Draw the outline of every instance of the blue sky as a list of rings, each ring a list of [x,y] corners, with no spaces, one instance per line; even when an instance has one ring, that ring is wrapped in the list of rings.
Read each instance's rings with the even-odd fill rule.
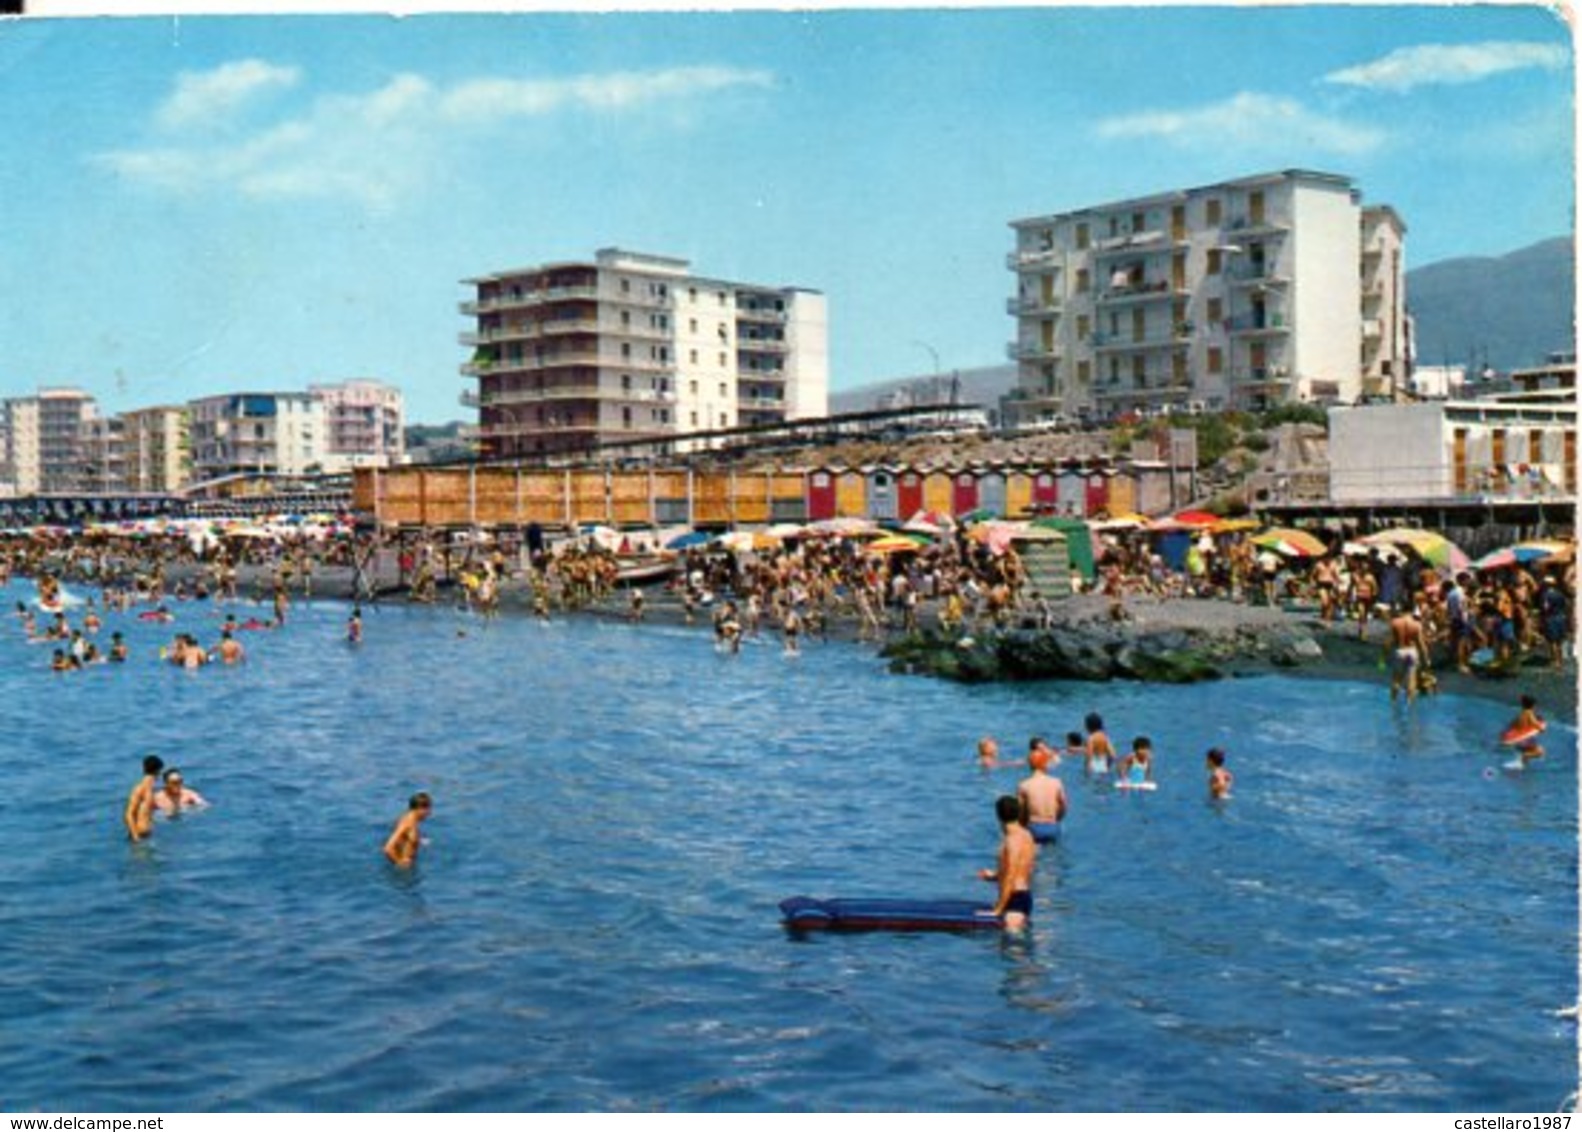
[[[412,421],[459,419],[463,278],[491,270],[583,256],[608,245],[689,258],[701,275],[822,289],[830,300],[832,385],[839,390],[902,374],[999,364],[1015,329],[1005,310],[1012,219],[1293,166],[1353,175],[1368,201],[1392,203],[1407,221],[1409,263],[1504,252],[1573,230],[1574,66],[1568,29],[1541,6],[1364,7],[928,10],[294,17],[10,21],[0,23],[0,200],[0,395],[67,383],[93,391],[110,412],[231,390],[283,388],[371,375],[404,388]]]

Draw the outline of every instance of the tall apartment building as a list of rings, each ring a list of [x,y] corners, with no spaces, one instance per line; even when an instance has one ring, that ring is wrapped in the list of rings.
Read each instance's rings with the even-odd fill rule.
[[[1325,173],[1287,170],[1012,222],[1017,245],[1007,261],[1017,278],[1017,292],[1007,305],[1018,326],[1008,354],[1019,364],[1018,392],[1005,406],[1020,422],[1060,414],[1148,411],[1170,407],[1259,408],[1286,401],[1349,402],[1405,376],[1409,348],[1404,296],[1404,225],[1389,207],[1363,208],[1351,178]]]
[[[324,400],[306,392],[281,393],[239,393],[207,397],[189,402],[189,430],[192,458],[192,479],[199,482],[239,472],[261,472],[299,475],[322,470],[326,454],[325,441],[327,433]]]
[[[125,492],[126,486],[125,421],[119,416],[90,418],[82,423],[80,440],[82,456],[81,474],[74,489],[89,494],[109,494]]]
[[[325,417],[325,452],[321,463],[326,472],[341,472],[357,467],[387,467],[401,462],[404,452],[404,401],[400,390],[375,380],[358,379],[330,385],[309,385],[309,393],[323,401]]]
[[[827,310],[824,296],[816,291],[727,282],[693,275],[686,260],[606,248],[590,261],[553,263],[469,279],[477,298],[461,304],[461,313],[477,317],[476,329],[462,334],[461,343],[476,350],[460,371],[479,380],[478,391],[463,393],[462,404],[478,409],[484,454],[499,457],[580,453],[604,442],[651,440],[680,449],[684,434],[826,414],[828,394]]]
[[[87,463],[87,425],[98,417],[95,399],[84,391],[70,388],[46,388],[29,397],[8,399],[4,402],[6,447],[0,476],[16,495],[71,493],[90,489],[91,470]]]
[[[188,410],[183,406],[158,406],[122,413],[125,490],[130,492],[165,494],[180,491],[190,481],[192,465],[188,431]]]

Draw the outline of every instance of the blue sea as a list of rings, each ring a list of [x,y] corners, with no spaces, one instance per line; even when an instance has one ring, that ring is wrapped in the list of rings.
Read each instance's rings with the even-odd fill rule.
[[[1551,726],[1545,759],[1523,774],[1501,773],[1495,740],[1515,705],[1453,696],[1393,707],[1381,685],[1268,677],[1186,687],[1074,684],[969,687],[891,675],[867,648],[812,643],[794,659],[769,642],[721,656],[704,630],[590,621],[480,620],[452,609],[368,608],[360,647],[343,641],[344,604],[295,607],[283,631],[244,633],[246,665],[185,673],[157,662],[156,648],[179,629],[214,644],[222,610],[185,603],[170,627],[111,615],[133,646],[131,663],[57,676],[13,621],[0,627],[0,723],[11,773],[0,878],[0,1107],[9,1110],[1554,1110],[1578,1084],[1576,1025],[1556,1013],[1578,999],[1577,744],[1574,728]],[[1015,755],[1035,732],[1057,739],[1098,709],[1118,743],[1153,737],[1158,791],[1124,794],[1061,765],[1073,803],[1063,843],[1040,857],[1030,933],[787,935],[776,906],[787,895],[992,898],[975,871],[992,863],[999,835],[991,807],[1019,773],[979,769],[972,747],[986,733]],[[120,824],[123,802],[149,752],[181,768],[212,807],[159,823],[151,842],[130,846]],[[417,869],[398,873],[379,848],[414,790],[436,800]],[[1213,744],[1228,749],[1234,798],[1210,804],[1202,755]]]

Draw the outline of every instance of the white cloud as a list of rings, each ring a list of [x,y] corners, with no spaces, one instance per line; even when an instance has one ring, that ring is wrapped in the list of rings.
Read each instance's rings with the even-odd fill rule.
[[[1373,151],[1386,141],[1384,132],[1317,113],[1292,99],[1247,92],[1242,92],[1225,101],[1191,109],[1152,111],[1106,119],[1097,126],[1099,136],[1109,138],[1157,138],[1182,148],[1259,149],[1301,145],[1328,152],[1351,155]]]
[[[773,81],[768,72],[701,66],[645,72],[620,72],[549,79],[479,79],[442,89],[422,76],[402,73],[372,92],[320,96],[302,115],[277,123],[249,137],[220,144],[128,149],[99,154],[93,162],[126,179],[177,192],[223,187],[254,198],[350,198],[374,208],[386,208],[420,185],[430,169],[445,164],[437,158],[443,147],[457,144],[467,130],[486,130],[503,122],[576,109],[625,114],[642,108],[740,88],[769,87]],[[280,84],[287,69],[258,64],[219,80],[226,67],[205,76],[181,76],[177,90],[155,115],[159,126],[210,119],[271,83]]]
[[[208,125],[227,119],[249,100],[266,91],[291,88],[300,80],[298,68],[278,66],[254,59],[228,63],[208,72],[184,72],[178,76],[174,90],[156,112],[156,122],[167,131]]]
[[[1531,42],[1490,41],[1463,45],[1430,44],[1397,49],[1376,60],[1332,72],[1324,77],[1324,81],[1334,84],[1402,92],[1419,86],[1466,84],[1511,71],[1536,68],[1555,70],[1569,65],[1569,54],[1563,46]]]

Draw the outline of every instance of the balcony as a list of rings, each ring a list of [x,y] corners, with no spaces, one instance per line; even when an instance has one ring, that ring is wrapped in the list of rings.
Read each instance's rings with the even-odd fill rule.
[[[481,407],[481,398],[479,394],[476,390],[463,390],[458,398],[459,403],[466,408],[477,409]]]
[[[1266,214],[1258,217],[1250,216],[1237,216],[1222,224],[1221,231],[1225,236],[1281,236],[1290,232],[1290,223],[1286,220]]]
[[[1265,337],[1289,334],[1289,330],[1286,326],[1284,316],[1278,312],[1260,316],[1252,314],[1239,315],[1225,321],[1224,325],[1227,332],[1233,336],[1256,337]]]
[[[1007,345],[1007,355],[1010,360],[1021,361],[1037,361],[1058,359],[1061,352],[1058,345],[1051,343],[1027,342],[1012,342]]]
[[[1378,339],[1382,337],[1383,326],[1380,319],[1369,318],[1362,320],[1361,326],[1362,336],[1365,341]]]
[[[552,385],[536,389],[492,391],[478,399],[480,409],[485,409],[516,405],[531,405],[570,400],[577,400],[674,405],[677,395],[672,391],[646,390],[631,390],[591,383],[579,383],[568,385]]]
[[[544,303],[578,299],[597,300],[601,297],[597,285],[588,284],[521,292],[511,295],[499,295],[486,299],[463,301],[457,305],[461,314],[471,316],[492,312],[540,305]]]
[[[737,352],[749,352],[783,354],[788,353],[790,348],[788,343],[782,339],[751,338],[738,336],[737,343]]]
[[[1288,386],[1292,380],[1288,368],[1281,366],[1266,366],[1262,367],[1241,367],[1233,369],[1230,374],[1231,383],[1243,387],[1261,387],[1276,388]]]
[[[1168,280],[1149,280],[1109,287],[1100,292],[1097,298],[1098,305],[1133,305],[1185,297],[1190,293],[1183,288],[1173,288]]]
[[[1090,343],[1096,353],[1140,352],[1183,347],[1190,343],[1192,336],[1191,323],[1185,323],[1165,331],[1154,330],[1139,338],[1131,335],[1113,335],[1097,333],[1090,336]]]
[[[1290,278],[1273,265],[1259,264],[1241,264],[1223,273],[1231,287],[1255,289],[1266,288],[1283,288],[1289,286]]]
[[[1171,250],[1179,241],[1172,240],[1169,233],[1162,229],[1158,229],[1111,237],[1095,241],[1093,245],[1093,255],[1095,259],[1128,254],[1144,255]]]
[[[667,374],[674,371],[674,361],[624,356],[595,350],[568,350],[543,355],[525,356],[519,359],[498,359],[467,362],[458,367],[462,374],[471,376],[502,373],[529,372],[574,366],[581,366],[630,372],[657,373]]]
[[[1014,297],[1007,300],[1006,307],[1008,314],[1018,317],[1032,317],[1059,314],[1064,304],[1060,296],[1036,297]]]
[[[765,308],[751,309],[738,307],[735,313],[738,322],[747,323],[777,325],[784,325],[787,320],[787,315],[784,310],[764,309]]]
[[[1047,249],[1014,251],[1007,255],[1006,264],[1008,269],[1020,272],[1031,272],[1060,267],[1063,263],[1065,252],[1057,247]]]

